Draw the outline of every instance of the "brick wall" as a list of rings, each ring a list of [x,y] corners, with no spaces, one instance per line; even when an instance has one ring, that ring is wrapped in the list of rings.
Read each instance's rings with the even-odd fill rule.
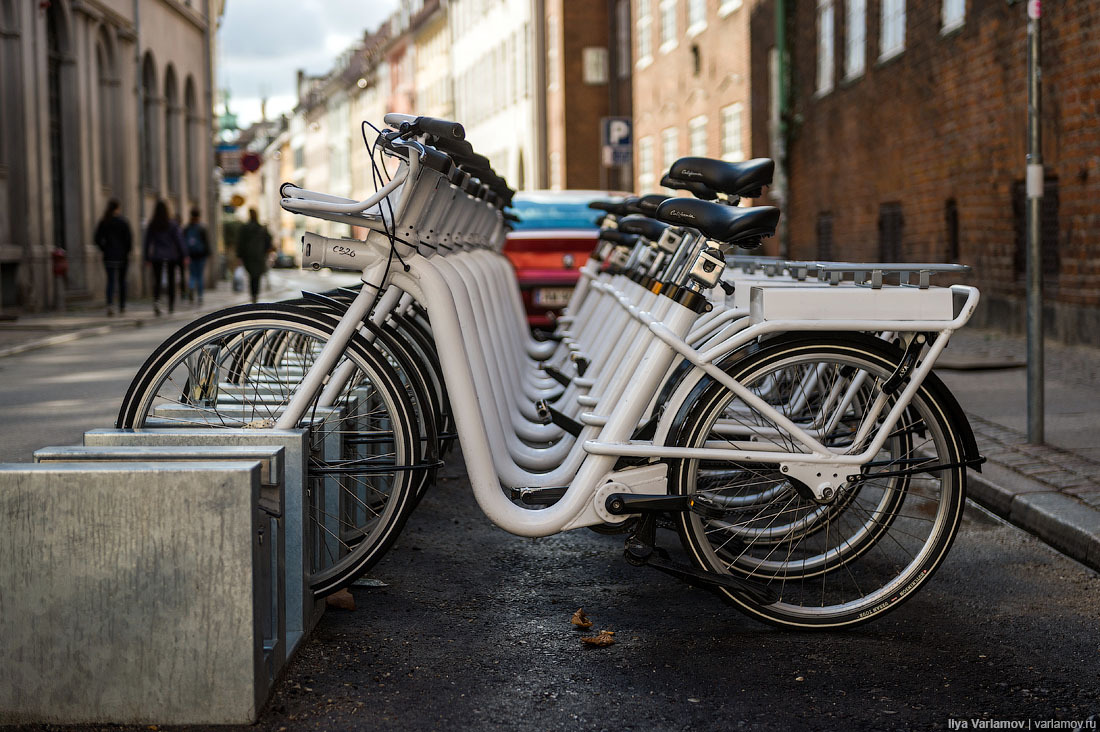
[[[1022,328],[1024,281],[1019,255],[1018,216],[1026,147],[1026,13],[1024,3],[1009,5],[1002,0],[967,0],[964,25],[945,34],[941,27],[941,0],[908,0],[904,51],[886,61],[879,61],[881,0],[866,0],[866,70],[856,78],[844,81],[845,2],[836,0],[835,87],[827,94],[817,94],[817,2],[795,1],[789,18],[792,94],[789,159],[791,188],[786,214],[793,257],[815,257],[820,220],[830,218],[834,257],[878,260],[883,213],[900,209],[900,252],[909,261],[957,259],[976,268],[972,280],[984,290],[979,321],[1012,329]],[[1043,153],[1049,193],[1057,192],[1057,206],[1048,200],[1046,216],[1047,317],[1056,338],[1100,344],[1100,65],[1100,0],[1043,4]],[[886,217],[886,230],[894,231],[898,220]]]

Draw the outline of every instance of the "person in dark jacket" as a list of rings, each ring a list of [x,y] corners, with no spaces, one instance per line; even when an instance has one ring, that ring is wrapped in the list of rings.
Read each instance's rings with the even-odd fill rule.
[[[252,302],[257,302],[259,294],[261,279],[266,270],[269,253],[273,251],[272,238],[267,229],[258,222],[257,210],[249,208],[249,221],[239,232],[237,247],[237,257],[248,273],[250,281],[250,290]]]
[[[146,229],[144,240],[144,259],[152,267],[153,281],[153,304],[154,312],[158,317],[161,313],[160,300],[163,279],[166,286],[169,313],[173,312],[175,300],[175,272],[187,259],[180,230],[170,217],[166,203],[162,200],[158,200],[155,205],[153,215]]]
[[[109,316],[114,314],[114,294],[117,288],[119,313],[124,314],[126,305],[126,278],[132,245],[132,230],[127,220],[120,215],[121,205],[117,199],[110,199],[104,214],[97,226],[94,235],[94,243],[102,253],[106,276],[106,308]]]
[[[198,305],[202,304],[204,288],[204,275],[206,263],[210,252],[207,230],[200,222],[200,211],[196,208],[191,208],[189,225],[182,231],[187,254],[190,260],[189,283],[188,293],[191,300],[197,297]]]

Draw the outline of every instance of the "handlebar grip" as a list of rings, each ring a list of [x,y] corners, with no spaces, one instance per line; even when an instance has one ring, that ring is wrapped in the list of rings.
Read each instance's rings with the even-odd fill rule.
[[[384,120],[385,124],[394,128],[398,128],[403,124],[407,124],[411,125],[416,123],[417,117],[412,115],[397,113],[388,113],[384,115]]]
[[[461,140],[465,140],[465,131],[462,124],[455,122],[436,118],[426,117],[417,117],[416,124],[423,133],[433,135],[440,138]]]

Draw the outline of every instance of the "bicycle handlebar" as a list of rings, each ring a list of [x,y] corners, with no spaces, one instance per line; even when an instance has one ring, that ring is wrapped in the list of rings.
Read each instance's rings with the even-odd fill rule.
[[[465,129],[460,123],[436,118],[395,113],[389,113],[384,116],[385,123],[396,128],[406,126],[422,133],[445,139],[465,140]]]

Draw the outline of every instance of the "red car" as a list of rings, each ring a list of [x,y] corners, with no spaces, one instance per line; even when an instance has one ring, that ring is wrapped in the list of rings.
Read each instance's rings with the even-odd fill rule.
[[[587,207],[590,201],[622,198],[625,194],[596,191],[540,191],[519,191],[512,201],[512,210],[521,220],[507,236],[504,252],[515,268],[529,325],[533,327],[545,327],[551,325],[550,312],[559,312],[567,304],[579,276],[579,268],[585,264],[597,241],[598,228],[595,223],[601,212]]]

